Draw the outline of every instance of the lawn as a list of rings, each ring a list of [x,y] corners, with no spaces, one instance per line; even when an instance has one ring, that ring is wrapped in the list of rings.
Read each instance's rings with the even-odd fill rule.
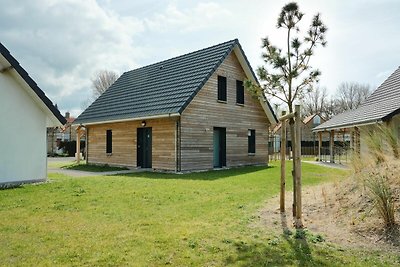
[[[50,176],[52,182],[38,185],[27,185],[20,188],[0,191],[0,265],[115,265],[148,266],[170,265],[177,266],[220,266],[224,265],[245,266],[279,265],[326,266],[341,266],[390,265],[399,260],[395,255],[366,252],[355,250],[345,250],[327,242],[312,242],[316,237],[312,232],[306,240],[296,239],[295,235],[287,236],[255,226],[257,210],[271,197],[279,193],[279,168],[273,165],[269,168],[261,167],[248,167],[228,170],[186,174],[137,173],[123,176],[99,176],[80,178],[73,178],[56,174]],[[342,178],[347,175],[346,171],[326,168],[304,163],[303,168],[304,184],[310,185]]]

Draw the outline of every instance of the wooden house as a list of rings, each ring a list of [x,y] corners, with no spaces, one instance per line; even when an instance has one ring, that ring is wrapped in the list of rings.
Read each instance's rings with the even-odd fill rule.
[[[352,149],[359,152],[367,150],[367,146],[363,140],[363,135],[369,130],[373,130],[374,126],[380,124],[384,124],[390,126],[400,139],[400,66],[396,71],[389,76],[367,99],[361,106],[354,110],[347,111],[337,115],[313,129],[313,131],[318,133],[320,141],[325,136],[330,136],[330,161],[335,163],[334,137],[339,133],[343,136],[347,134],[349,137]],[[321,151],[321,146],[319,150]]]
[[[1,132],[0,145],[1,150],[0,157],[0,185],[5,184],[23,183],[41,181],[47,179],[46,127],[62,126],[65,122],[64,118],[57,109],[27,73],[5,47],[0,42],[0,115]]]
[[[259,164],[267,164],[268,156],[268,128],[276,123],[276,118],[266,98],[256,99],[244,89],[243,82],[247,78],[257,83],[256,77],[237,39],[133,70],[125,73],[74,121],[86,129],[87,144],[86,159],[88,163],[117,165],[175,171],[186,171]]]

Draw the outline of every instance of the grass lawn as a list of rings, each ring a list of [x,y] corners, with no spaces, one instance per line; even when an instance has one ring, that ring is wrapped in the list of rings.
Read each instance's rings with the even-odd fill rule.
[[[273,166],[269,168],[261,167],[250,167],[227,170],[188,174],[137,173],[123,176],[100,176],[80,178],[73,178],[56,174],[50,176],[52,182],[38,185],[27,185],[20,188],[0,191],[0,265],[35,265],[111,265],[150,266],[168,265],[179,266],[220,266],[227,265],[242,266],[289,265],[312,266],[343,266],[389,265],[399,263],[399,257],[395,255],[343,249],[326,242],[316,242],[312,233],[306,240],[296,239],[294,235],[286,237],[279,233],[273,233],[264,228],[254,226],[257,211],[266,200],[279,192],[279,167]],[[310,185],[346,177],[346,171],[303,163],[303,184]]]

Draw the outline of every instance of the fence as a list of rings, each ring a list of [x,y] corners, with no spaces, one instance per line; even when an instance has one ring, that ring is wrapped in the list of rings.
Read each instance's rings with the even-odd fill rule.
[[[335,162],[340,163],[345,163],[349,162],[350,158],[349,154],[350,148],[350,141],[334,141],[334,158]],[[310,141],[301,141],[301,153],[302,157],[319,157],[318,148],[318,142]],[[270,139],[268,147],[270,160],[280,160],[280,142],[274,139]],[[323,141],[321,151],[321,161],[330,161],[330,150],[329,141]],[[288,141],[286,147],[286,155],[289,160],[292,156],[291,151],[291,143],[292,142]]]

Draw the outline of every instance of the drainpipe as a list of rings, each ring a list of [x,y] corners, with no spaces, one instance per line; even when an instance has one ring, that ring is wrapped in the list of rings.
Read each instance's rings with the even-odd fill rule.
[[[181,170],[181,124],[180,117],[178,117],[176,121],[176,128],[175,133],[176,138],[175,143],[175,154],[176,158],[175,160],[176,166],[175,168],[176,172],[180,172]]]

